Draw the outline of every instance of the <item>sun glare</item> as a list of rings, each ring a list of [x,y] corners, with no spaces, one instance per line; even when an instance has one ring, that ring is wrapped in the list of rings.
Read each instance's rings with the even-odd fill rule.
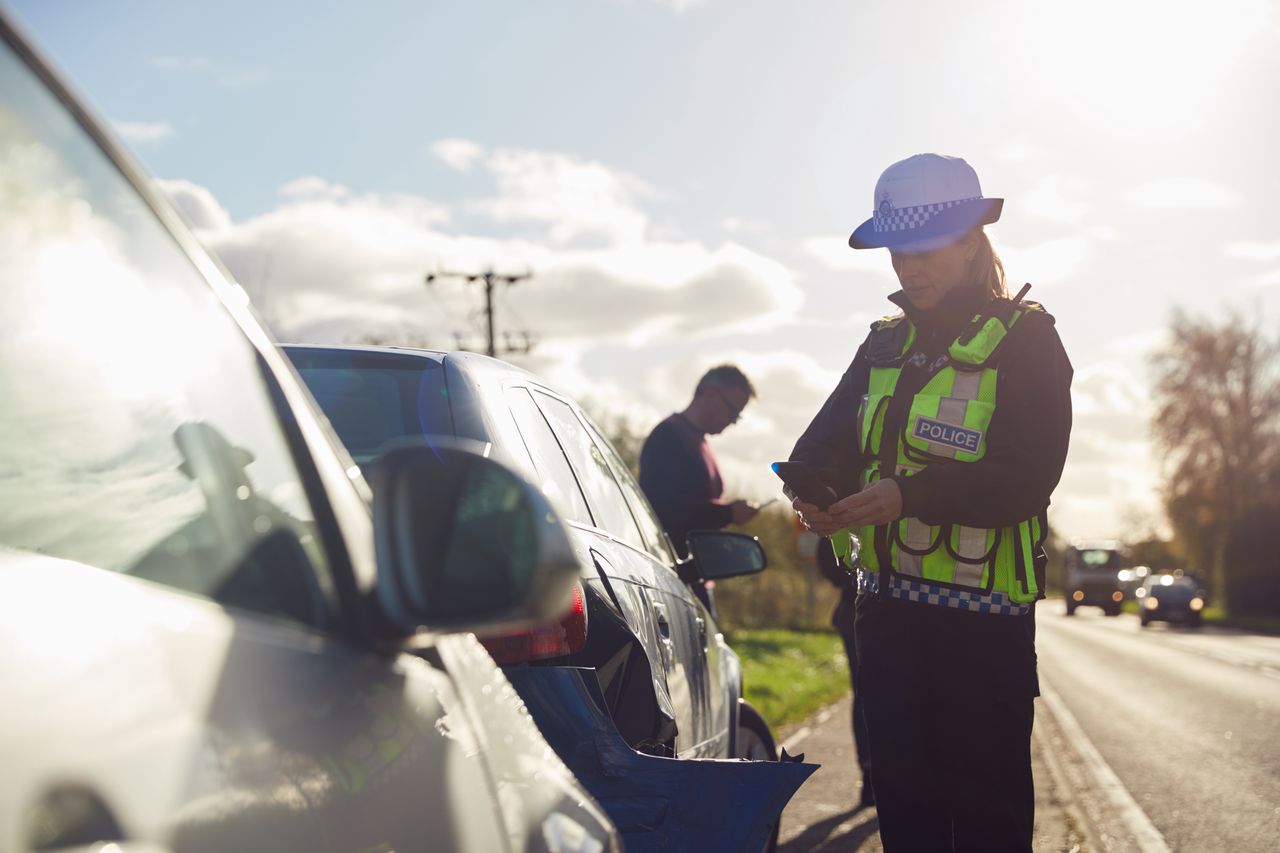
[[[1028,92],[1070,109],[1093,126],[1121,135],[1192,130],[1212,120],[1212,105],[1242,83],[1234,80],[1251,47],[1276,36],[1274,13],[1268,0],[1221,0],[1215,3],[1190,3],[1185,0],[1080,0],[1067,4],[1018,4],[1009,10],[1007,38],[1039,92]]]

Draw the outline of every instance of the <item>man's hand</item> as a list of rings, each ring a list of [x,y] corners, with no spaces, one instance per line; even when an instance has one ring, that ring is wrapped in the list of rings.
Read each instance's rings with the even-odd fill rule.
[[[895,481],[889,479],[877,481],[868,485],[859,493],[845,497],[834,503],[824,512],[798,498],[791,505],[808,529],[823,536],[829,536],[846,527],[853,528],[884,524],[899,519],[902,511],[902,500],[901,493]]]
[[[736,500],[731,504],[732,514],[732,523],[736,525],[741,525],[745,524],[755,517],[759,511],[759,506],[751,502],[744,500]]]

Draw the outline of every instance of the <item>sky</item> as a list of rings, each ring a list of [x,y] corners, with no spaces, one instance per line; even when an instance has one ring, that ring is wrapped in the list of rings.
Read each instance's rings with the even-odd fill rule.
[[[811,0],[518,0],[223,3],[0,0],[93,105],[252,296],[263,319],[280,341],[334,343],[379,339],[443,348],[483,346],[480,288],[430,272],[533,273],[496,294],[499,339],[535,342],[530,352],[506,355],[607,417],[626,417],[641,431],[688,403],[696,379],[710,365],[737,362],[759,393],[741,422],[713,440],[731,496],[765,499],[777,492],[768,462],[786,457],[897,287],[886,252],[849,250],[847,236],[871,212],[874,181],[888,164],[924,150],[965,157],[978,171],[985,195],[1006,198],[1002,220],[988,229],[1015,290],[1025,281],[1053,316],[1075,369],[1071,450],[1049,516],[1061,536],[1135,538],[1165,529],[1159,507],[1161,462],[1150,442],[1152,351],[1171,344],[1165,332],[1175,309],[1220,323],[1233,314],[1273,335],[1280,324],[1280,0],[1075,0],[1069,3]]]

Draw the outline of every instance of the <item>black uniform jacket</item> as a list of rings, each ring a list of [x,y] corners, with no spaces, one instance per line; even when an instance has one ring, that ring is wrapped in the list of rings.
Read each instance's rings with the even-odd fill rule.
[[[986,454],[977,462],[934,462],[909,478],[895,477],[903,496],[903,517],[915,517],[929,524],[956,523],[979,528],[1007,527],[1045,511],[1064,465],[1071,422],[1070,384],[1073,372],[1050,316],[1028,311],[1013,327],[1000,355],[996,409],[988,428]],[[1037,695],[1034,610],[1026,616],[1012,617],[977,614],[869,595],[857,603],[857,651],[864,690],[905,690],[902,673],[919,669],[927,675],[921,682],[940,696],[979,695],[1000,699],[1024,699]],[[838,385],[795,446],[791,458],[824,470],[830,484],[843,496],[856,492],[865,460],[858,448],[856,414],[870,381],[865,341]],[[953,290],[933,312],[915,311],[900,291],[889,297],[916,324],[918,348],[925,351],[927,364],[943,353],[985,301],[980,291]],[[1040,547],[1035,555],[1036,572],[1043,584],[1044,552]],[[904,364],[902,382],[908,383],[907,370],[926,369]]]
[[[903,517],[915,517],[930,525],[949,523],[981,528],[1007,527],[1044,512],[1064,467],[1071,424],[1070,385],[1073,371],[1050,316],[1028,311],[1014,326],[1000,356],[996,408],[988,429],[985,456],[977,462],[934,462],[911,477],[895,477],[903,495]],[[858,491],[859,476],[867,462],[858,446],[857,412],[870,383],[865,341],[839,383],[794,447],[791,458],[823,470],[825,477],[842,497]],[[938,307],[926,313],[913,309],[901,291],[888,297],[902,309],[917,328],[916,348],[924,351],[928,363],[943,353],[985,301],[980,293],[967,289],[952,290]],[[920,369],[904,364],[903,372]]]

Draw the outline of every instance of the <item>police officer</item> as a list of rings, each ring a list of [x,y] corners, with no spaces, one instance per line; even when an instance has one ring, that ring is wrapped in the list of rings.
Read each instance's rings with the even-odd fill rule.
[[[983,228],[1000,217],[1004,199],[983,197],[976,172],[960,158],[922,153],[889,166],[876,184],[871,217],[848,240],[853,249],[886,248],[902,289],[888,297],[900,311],[875,323],[838,385],[798,442],[791,457],[816,467],[842,498],[823,512],[797,498],[792,504],[809,529],[831,538],[838,554],[849,554],[853,534],[862,544],[857,560],[856,649],[871,752],[871,770],[881,836],[886,851],[1031,851],[1034,801],[1030,756],[1033,698],[1038,695],[1033,606],[1043,594],[1047,505],[1063,470],[1070,427],[1070,366],[1050,315],[1020,292],[1010,299],[1001,262]]]

